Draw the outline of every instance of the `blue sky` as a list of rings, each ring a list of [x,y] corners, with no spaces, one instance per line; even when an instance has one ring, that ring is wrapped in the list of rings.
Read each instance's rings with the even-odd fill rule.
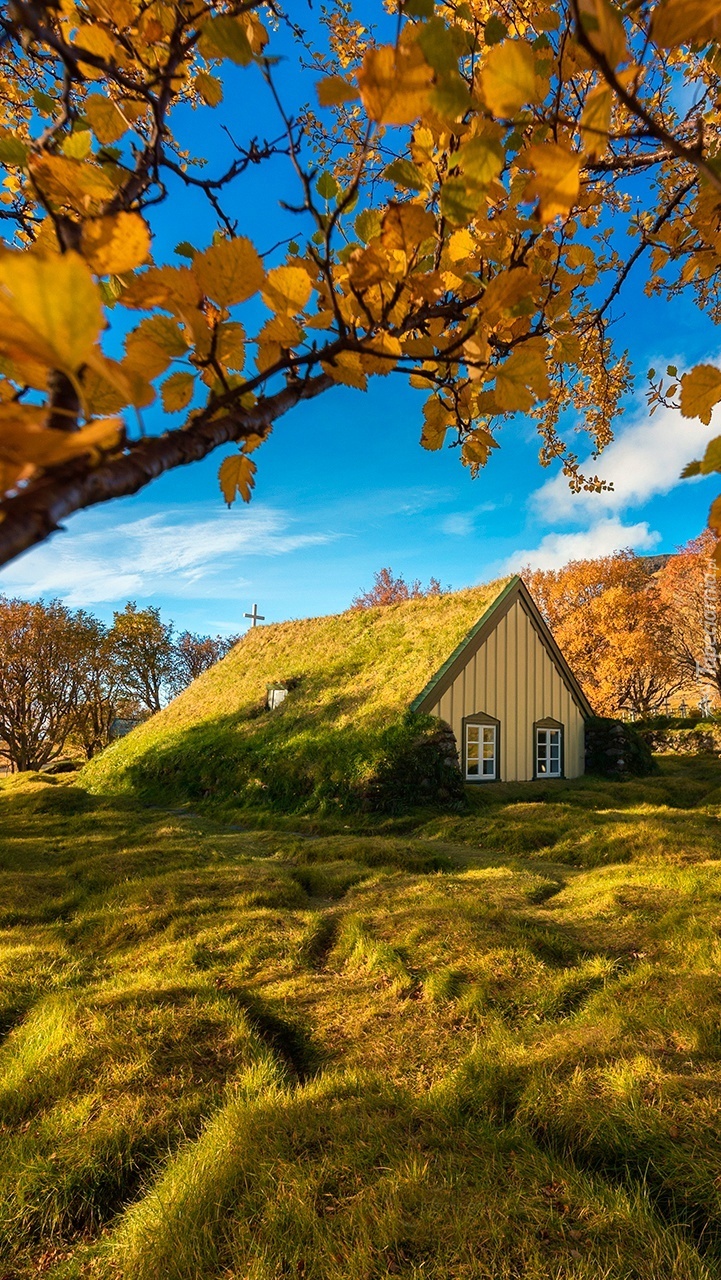
[[[422,396],[399,378],[372,379],[367,393],[339,387],[279,421],[270,440],[256,455],[259,476],[252,504],[225,509],[215,478],[222,454],[163,478],[138,495],[77,515],[53,539],[0,571],[0,589],[7,594],[60,599],[108,617],[129,598],[157,605],[182,628],[232,634],[245,628],[244,613],[255,602],[270,621],[342,610],[383,564],[410,579],[435,577],[457,589],[529,563],[552,568],[578,556],[599,555],[631,545],[640,551],[670,551],[702,529],[718,480],[678,481],[679,471],[720,428],[684,420],[674,411],[660,411],[649,420],[643,393],[647,368],[676,361],[681,367],[717,357],[721,344],[717,330],[684,299],[670,304],[644,298],[640,270],[615,306],[615,340],[630,350],[638,384],[617,424],[616,440],[592,467],[615,484],[611,495],[571,495],[557,471],[540,469],[534,424],[521,419],[501,429],[501,447],[475,482],[461,465],[456,450],[428,454],[419,447]],[[263,249],[294,229],[268,197],[296,198],[284,163],[257,170],[238,192],[244,230]],[[201,201],[179,192],[173,209],[156,215],[156,258],[170,255],[177,239],[206,243],[211,228]],[[223,118],[233,127],[239,93],[245,106],[253,72],[229,72]],[[185,113],[191,148],[203,154],[209,113]],[[302,84],[291,47],[281,73],[287,96],[297,102]],[[261,88],[255,83],[260,136],[269,129]],[[221,166],[231,144],[222,143],[213,154],[212,167]],[[161,411],[149,410],[148,427],[160,428]]]

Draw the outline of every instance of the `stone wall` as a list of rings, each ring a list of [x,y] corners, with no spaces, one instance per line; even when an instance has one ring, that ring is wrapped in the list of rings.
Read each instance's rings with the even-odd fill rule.
[[[379,810],[388,810],[426,804],[458,807],[466,803],[456,740],[449,724],[425,718],[404,740],[399,737],[365,788],[364,807]]]
[[[655,772],[657,768],[651,753],[651,748],[634,725],[618,720],[596,717],[586,723],[586,772],[615,777],[634,776],[646,776]]]
[[[639,732],[652,752],[663,754],[669,753],[686,755],[691,754],[721,754],[721,722],[709,721],[686,727],[661,727],[657,726],[639,727]]]

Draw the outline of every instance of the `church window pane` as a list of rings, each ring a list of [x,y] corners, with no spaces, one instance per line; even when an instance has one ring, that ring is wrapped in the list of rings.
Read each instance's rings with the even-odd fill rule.
[[[491,780],[497,777],[497,729],[496,725],[474,724],[466,724],[465,758],[466,762],[466,780]]]

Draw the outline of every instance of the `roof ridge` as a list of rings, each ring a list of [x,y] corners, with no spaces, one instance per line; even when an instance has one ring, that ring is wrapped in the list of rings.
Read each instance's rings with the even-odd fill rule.
[[[410,705],[410,710],[414,712],[439,682],[456,659],[462,652],[481,628],[486,625],[496,610],[507,598],[511,591],[517,588],[521,582],[521,577],[517,574],[512,576],[469,631],[427,683],[423,689],[413,700]]]

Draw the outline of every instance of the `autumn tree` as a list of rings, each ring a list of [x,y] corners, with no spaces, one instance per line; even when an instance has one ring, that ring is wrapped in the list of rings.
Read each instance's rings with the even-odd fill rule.
[[[629,551],[606,557],[573,562],[559,570],[525,570],[523,576],[570,665],[581,682],[592,706],[600,714],[615,715],[626,709],[642,716],[658,712],[683,683],[675,658],[673,644],[674,621],[656,577],[650,573],[645,559]]]
[[[118,667],[120,684],[126,695],[137,700],[148,712],[154,713],[160,710],[173,682],[175,666],[174,657],[173,625],[162,620],[159,609],[150,606],[140,610],[136,603],[131,601],[123,609],[114,613],[110,639],[113,656]]]
[[[690,541],[669,559],[658,575],[659,590],[672,622],[670,645],[679,675],[686,687],[694,687],[696,691],[705,688],[715,702],[721,700],[721,575],[713,559],[714,538],[708,530]]]
[[[172,672],[169,682],[174,693],[178,693],[227,654],[240,637],[231,637],[200,635],[186,631],[178,635],[174,643],[172,657]]]
[[[83,612],[77,616],[83,621],[78,631],[77,659],[80,675],[70,736],[71,741],[79,747],[87,760],[111,743],[112,726],[129,698],[124,687],[124,669],[116,650],[114,633],[93,616]]]
[[[427,586],[423,587],[419,578],[408,584],[402,576],[394,577],[391,567],[385,567],[375,573],[373,586],[365,592],[361,592],[353,599],[351,607],[355,609],[372,608],[443,593],[438,579],[431,577]]]
[[[0,598],[0,755],[6,759],[14,771],[39,769],[61,755],[76,725],[76,714],[84,673],[84,656],[92,641],[90,621],[82,614],[74,615],[58,601],[47,604]]]
[[[721,18],[717,0],[535,0],[403,0],[378,8],[376,29],[348,0],[332,0],[310,31],[272,0],[63,0],[55,6],[16,0],[0,16],[0,153],[5,251],[0,258],[0,560],[7,560],[50,534],[69,513],[142,488],[162,473],[235,443],[219,469],[223,496],[250,498],[256,464],[252,456],[285,412],[342,384],[364,390],[369,377],[400,374],[426,392],[422,444],[433,451],[451,443],[474,474],[498,445],[501,425],[519,412],[536,418],[543,465],[559,460],[573,488],[603,486],[597,475],[580,475],[573,428],[584,427],[594,452],[606,445],[631,376],[627,357],[612,346],[611,307],[642,259],[648,292],[664,306],[686,290],[713,320],[720,318],[721,100],[719,89]],[[721,396],[720,368],[706,363],[652,378],[651,404],[679,402],[681,413],[707,420]],[[288,234],[274,250],[251,242],[244,180],[250,171],[273,160],[267,209],[278,209],[280,163],[288,165],[281,195]],[[204,243],[181,242],[167,263],[152,232],[160,217],[176,221],[187,191],[206,199],[209,220]],[[234,152],[221,170],[196,155],[184,128],[190,107],[208,117],[191,139],[229,129]],[[275,52],[289,32],[309,82],[296,98]],[[721,467],[719,438],[690,472]],[[158,396],[169,419],[147,428],[142,415]],[[273,112],[258,119],[260,81]],[[232,112],[222,105],[229,72],[232,79]],[[721,500],[716,500],[709,523],[721,528]],[[316,88],[318,110],[304,107]]]

